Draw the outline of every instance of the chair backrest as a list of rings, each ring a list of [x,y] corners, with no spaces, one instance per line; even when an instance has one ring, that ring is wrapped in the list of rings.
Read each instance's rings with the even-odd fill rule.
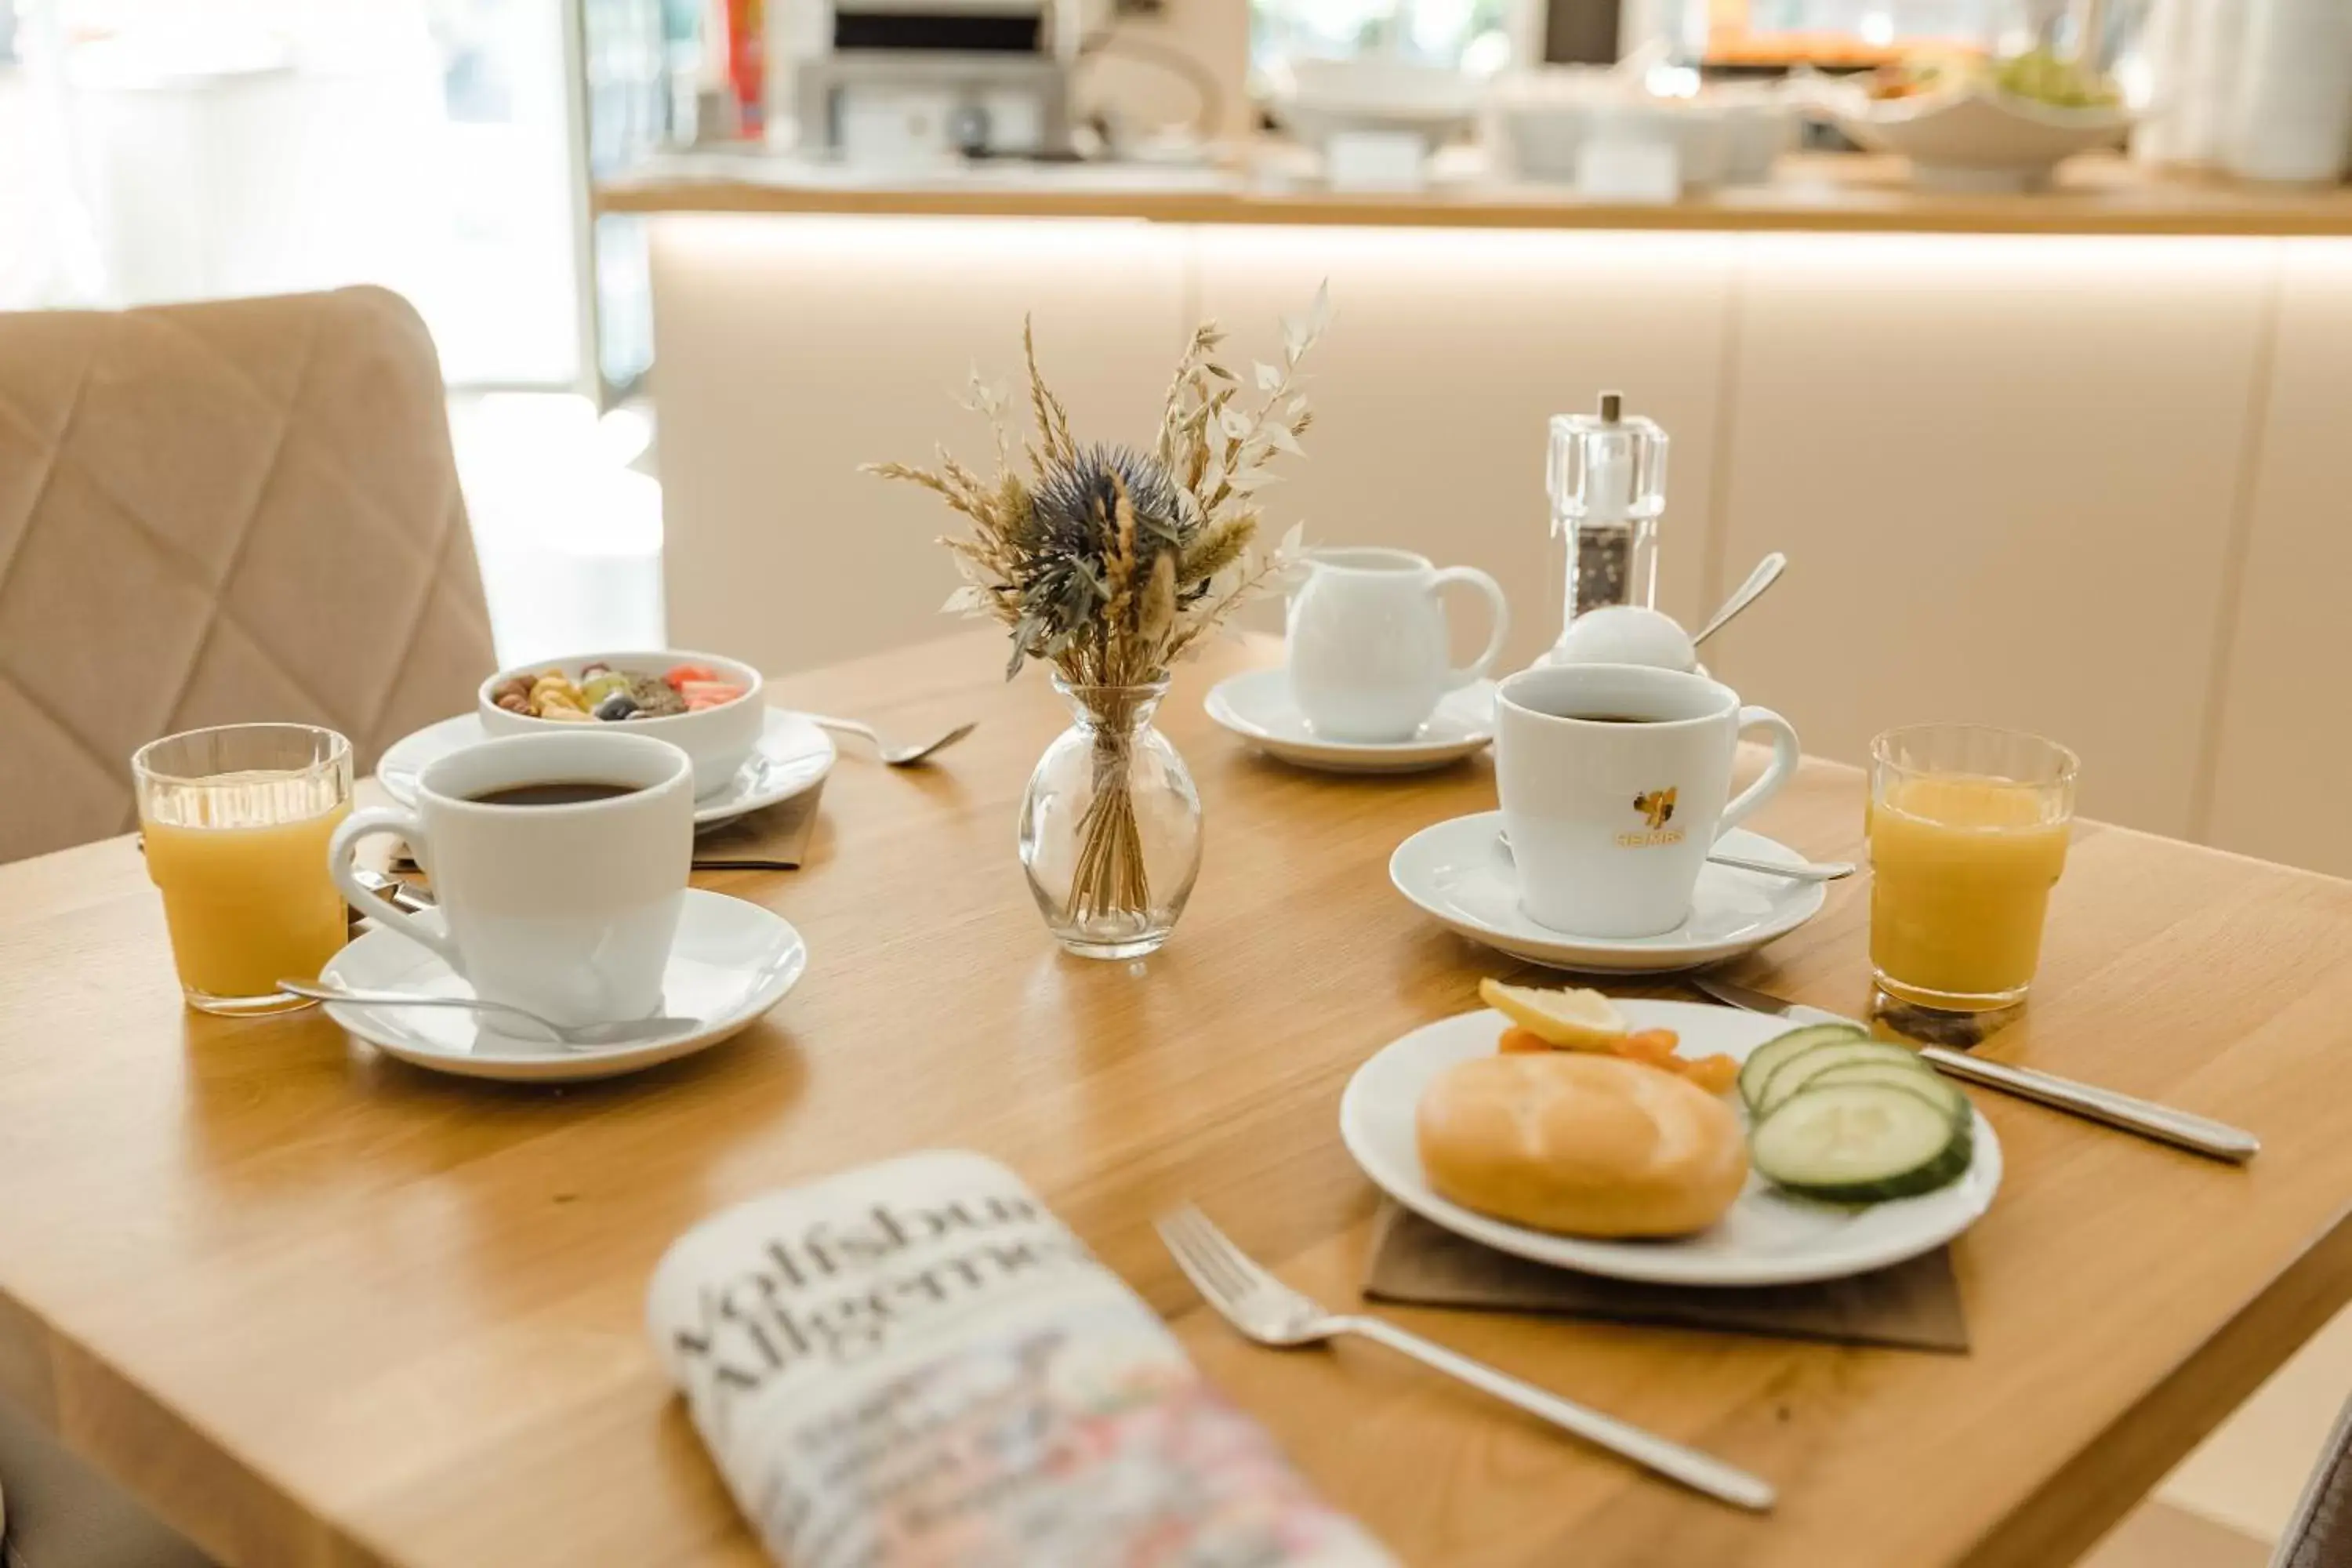
[[[2341,1412],[2272,1557],[2271,1568],[2342,1568],[2352,1563],[2352,1403]]]
[[[127,759],[144,742],[187,727],[278,719],[328,725],[350,737],[363,773],[394,738],[472,706],[475,685],[495,667],[486,608],[453,458],[437,356],[423,321],[401,297],[358,287],[328,293],[98,312],[0,313],[0,862],[119,833],[136,821]]]

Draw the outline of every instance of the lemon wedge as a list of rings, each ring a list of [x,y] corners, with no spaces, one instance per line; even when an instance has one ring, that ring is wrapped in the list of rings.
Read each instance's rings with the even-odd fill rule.
[[[1481,982],[1478,994],[1485,1003],[1506,1015],[1516,1025],[1553,1045],[1563,1048],[1607,1051],[1622,1043],[1631,1026],[1609,998],[1591,989],[1549,990],[1507,984],[1488,977]]]

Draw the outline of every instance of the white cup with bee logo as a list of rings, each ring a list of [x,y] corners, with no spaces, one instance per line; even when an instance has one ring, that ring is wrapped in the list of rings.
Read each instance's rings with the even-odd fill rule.
[[[1802,755],[1794,729],[1776,712],[1742,703],[1732,689],[1702,676],[1645,666],[1569,665],[1532,668],[1505,679],[1498,689],[1495,749],[1498,794],[1526,914],[1545,927],[1583,936],[1631,939],[1668,933],[1686,921],[1706,855],[1719,835],[1764,805],[1793,776]],[[1748,730],[1768,731],[1774,753],[1764,773],[1734,799],[1730,787],[1738,738]]]

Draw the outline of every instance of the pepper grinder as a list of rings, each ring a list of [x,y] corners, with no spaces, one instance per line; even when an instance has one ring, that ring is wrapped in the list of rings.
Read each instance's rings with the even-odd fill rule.
[[[1562,638],[1576,617],[1600,606],[1629,605],[1654,608],[1658,518],[1663,513],[1668,437],[1649,418],[1625,416],[1622,394],[1603,392],[1594,415],[1555,416],[1550,422],[1548,475],[1553,535],[1566,539]]]

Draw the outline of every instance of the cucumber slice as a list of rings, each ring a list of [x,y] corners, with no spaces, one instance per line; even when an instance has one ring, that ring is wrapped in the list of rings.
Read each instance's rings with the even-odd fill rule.
[[[1883,1083],[1928,1096],[1941,1104],[1954,1119],[1969,1119],[1971,1110],[1964,1094],[1951,1082],[1916,1062],[1898,1063],[1882,1060],[1861,1060],[1840,1064],[1811,1075],[1795,1092],[1803,1093],[1841,1084],[1864,1082]]]
[[[1802,1088],[1813,1076],[1838,1067],[1862,1061],[1880,1061],[1906,1069],[1932,1075],[1932,1071],[1905,1047],[1888,1044],[1867,1037],[1850,1037],[1821,1043],[1789,1057],[1761,1084],[1751,1108],[1758,1117],[1765,1116]]]
[[[1870,1203],[1916,1195],[1948,1184],[1966,1171],[1972,1156],[1972,1121],[1955,1121],[1941,1105],[1907,1087],[1874,1083],[1819,1086],[1787,1100],[1755,1129],[1750,1138],[1753,1166],[1771,1182],[1794,1194],[1830,1202]]]
[[[1826,1024],[1801,1026],[1776,1037],[1759,1047],[1742,1063],[1738,1080],[1742,1099],[1753,1109],[1766,1080],[1780,1065],[1796,1054],[1828,1041],[1869,1037],[1864,1031],[1852,1025]]]

